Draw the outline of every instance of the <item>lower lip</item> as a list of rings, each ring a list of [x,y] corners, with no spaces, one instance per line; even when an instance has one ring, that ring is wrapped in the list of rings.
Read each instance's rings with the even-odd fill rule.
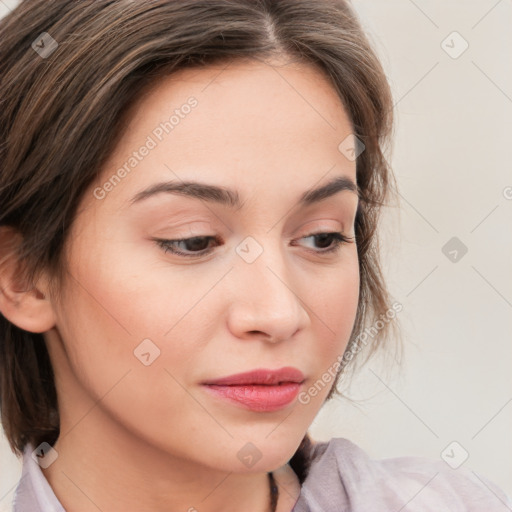
[[[247,409],[259,412],[268,412],[280,410],[290,404],[296,397],[302,384],[289,382],[278,385],[205,385],[206,389],[217,396],[223,398]]]

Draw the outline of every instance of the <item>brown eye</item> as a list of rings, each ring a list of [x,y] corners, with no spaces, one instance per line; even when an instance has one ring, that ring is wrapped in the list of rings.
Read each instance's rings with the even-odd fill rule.
[[[320,246],[318,251],[318,247],[313,247],[314,251],[321,254],[330,253],[338,251],[344,243],[350,243],[354,241],[354,239],[346,236],[342,233],[338,232],[323,232],[321,233],[317,233],[311,234],[301,238],[301,240],[308,239],[313,239],[313,242]]]
[[[212,240],[220,244],[218,237],[208,236],[197,236],[192,238],[169,240],[154,239],[165,252],[170,252],[177,255],[187,257],[195,257],[204,255],[210,253],[212,249],[209,245]],[[181,249],[177,248],[179,245]]]

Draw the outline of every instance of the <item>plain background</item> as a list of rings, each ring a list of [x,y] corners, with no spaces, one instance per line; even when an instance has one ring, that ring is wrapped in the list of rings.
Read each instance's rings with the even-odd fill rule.
[[[354,6],[380,56],[394,94],[396,125],[391,163],[398,180],[401,207],[387,210],[382,227],[385,270],[393,297],[404,306],[398,318],[402,326],[405,349],[401,365],[392,371],[377,359],[371,361],[352,382],[349,394],[357,403],[337,398],[326,404],[309,431],[317,441],[341,436],[352,440],[376,458],[416,455],[437,459],[454,440],[452,461],[469,454],[463,465],[487,477],[512,495],[512,377],[512,278],[512,157],[512,3],[508,0],[354,0]],[[19,462],[12,454],[2,433],[0,437],[0,510],[10,510],[10,501],[21,471]],[[0,0],[0,16],[16,5],[14,0]],[[454,59],[467,43],[467,49]]]

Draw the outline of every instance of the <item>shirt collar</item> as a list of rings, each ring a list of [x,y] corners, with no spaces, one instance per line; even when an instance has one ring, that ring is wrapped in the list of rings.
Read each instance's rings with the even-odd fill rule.
[[[32,445],[28,443],[23,451],[22,474],[14,495],[13,504],[13,512],[34,512],[38,511],[51,512],[65,512],[65,510],[57,498],[38,463],[33,455],[34,449]]]

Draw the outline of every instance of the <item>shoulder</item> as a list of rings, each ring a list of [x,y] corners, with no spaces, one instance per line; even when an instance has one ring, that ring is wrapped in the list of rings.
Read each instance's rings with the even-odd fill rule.
[[[418,512],[426,510],[461,512],[493,511],[504,512],[507,508],[512,509],[512,501],[500,488],[482,476],[465,466],[454,470],[441,459],[435,460],[422,457],[400,457],[376,460],[372,458],[356,444],[345,438],[334,438],[327,442],[314,443],[308,476],[304,482],[294,512],[300,512],[312,510],[342,510],[346,512],[363,512],[369,510],[398,510],[405,509],[409,512]]]

